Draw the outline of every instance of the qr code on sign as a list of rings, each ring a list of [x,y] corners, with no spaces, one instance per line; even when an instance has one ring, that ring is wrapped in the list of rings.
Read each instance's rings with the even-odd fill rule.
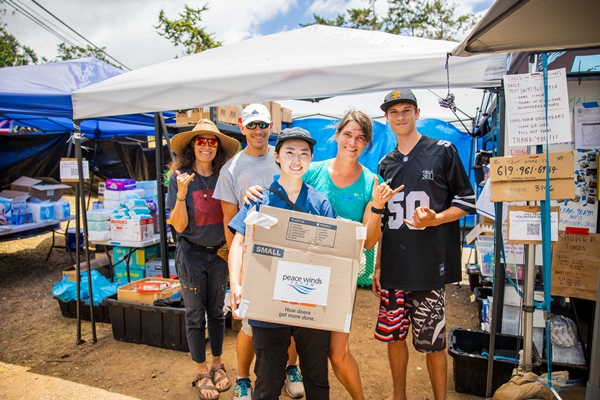
[[[527,236],[539,236],[540,234],[540,224],[532,223],[528,223],[527,226]]]

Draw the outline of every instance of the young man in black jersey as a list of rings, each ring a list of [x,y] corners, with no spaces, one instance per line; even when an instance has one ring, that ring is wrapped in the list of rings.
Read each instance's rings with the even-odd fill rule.
[[[405,340],[411,323],[414,348],[424,353],[435,399],[445,399],[447,374],[444,284],[461,281],[461,259],[459,219],[469,213],[475,212],[475,196],[468,177],[455,147],[450,142],[428,138],[417,131],[416,124],[420,114],[416,98],[410,89],[399,89],[389,93],[385,98],[381,108],[398,141],[397,147],[383,158],[379,165],[379,173],[390,187],[405,185],[404,190],[396,194],[383,209],[382,236],[372,287],[374,292],[380,299],[380,310],[374,337],[387,344],[394,387],[393,400],[404,400],[406,396],[406,376],[408,360],[408,348]]]

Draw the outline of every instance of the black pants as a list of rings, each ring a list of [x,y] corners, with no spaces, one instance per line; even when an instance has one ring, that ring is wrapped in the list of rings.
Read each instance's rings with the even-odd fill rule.
[[[285,369],[288,356],[287,352],[290,344],[290,337],[294,337],[299,358],[306,396],[306,400],[324,400],[329,399],[328,366],[327,356],[328,357],[330,342],[330,332],[321,330],[288,326],[283,328],[267,328],[253,327],[253,345],[256,353],[255,372],[257,377],[254,396],[255,400],[278,400],[287,375]]]

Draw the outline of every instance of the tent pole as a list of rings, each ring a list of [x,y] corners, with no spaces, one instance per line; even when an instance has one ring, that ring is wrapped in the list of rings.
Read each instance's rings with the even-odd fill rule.
[[[87,209],[89,209],[92,196],[92,192],[94,175],[94,170],[95,170],[94,166],[95,158],[97,153],[98,141],[99,143],[100,130],[96,129],[95,133],[94,150],[92,160],[88,160],[88,161],[90,168],[89,195],[87,205]]]
[[[77,182],[75,188],[75,216],[76,214],[75,240],[76,248],[75,253],[76,263],[75,261],[76,279],[76,307],[77,329],[76,345],[79,345],[85,342],[81,338],[81,317],[80,302],[81,298],[80,291],[81,286],[80,263],[80,237],[78,233],[80,232],[80,204],[79,199],[80,195],[79,191],[80,189],[79,182]],[[79,125],[75,124],[75,134],[78,134],[79,130]]]
[[[171,147],[170,140],[166,124],[163,117],[161,112],[160,117],[160,121],[162,129],[165,135],[165,139],[171,158],[171,160],[174,160],[174,154]]]
[[[74,121],[76,128],[76,132],[74,136],[75,142],[75,149],[78,167],[78,180],[77,184],[79,188],[80,194],[79,199],[81,208],[80,213],[81,221],[83,222],[84,238],[84,246],[86,261],[86,265],[88,269],[88,289],[90,301],[90,312],[92,331],[92,340],[94,344],[97,340],[96,335],[95,319],[93,309],[93,300],[92,277],[90,265],[90,259],[88,237],[87,217],[86,213],[85,194],[85,186],[82,161],[81,144],[81,134],[79,128],[79,120]],[[76,232],[76,237],[79,237],[79,231]]]
[[[154,113],[155,129],[156,171],[157,187],[158,197],[157,214],[159,225],[162,272],[164,278],[170,278],[170,273],[168,259],[168,247],[166,229],[165,195],[163,179],[163,172],[164,164],[162,144],[162,126],[164,125],[164,121],[160,112]],[[165,130],[165,135],[169,135]]]
[[[501,262],[500,251],[503,245],[502,227],[503,215],[503,203],[496,203],[496,207],[494,229],[494,240],[495,244],[494,255],[494,270],[493,293],[492,320],[489,330],[490,334],[490,338],[488,350],[489,356],[487,373],[486,394],[486,398],[492,398],[493,365],[495,352],[495,347],[496,333],[500,333],[504,299],[504,292],[505,270],[502,266]],[[498,156],[504,156],[505,118],[505,98],[503,85],[501,84],[498,94],[498,100],[497,105],[500,109],[498,147]]]

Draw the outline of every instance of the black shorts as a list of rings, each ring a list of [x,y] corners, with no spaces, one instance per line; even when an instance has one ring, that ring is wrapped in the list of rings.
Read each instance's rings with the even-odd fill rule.
[[[422,291],[406,291],[395,289],[385,289],[381,288],[380,310],[374,336],[378,340],[384,342],[391,342],[399,340],[405,340],[408,332],[408,328],[412,323],[413,345],[418,352],[428,353],[443,351],[446,347],[445,295],[445,289]]]

